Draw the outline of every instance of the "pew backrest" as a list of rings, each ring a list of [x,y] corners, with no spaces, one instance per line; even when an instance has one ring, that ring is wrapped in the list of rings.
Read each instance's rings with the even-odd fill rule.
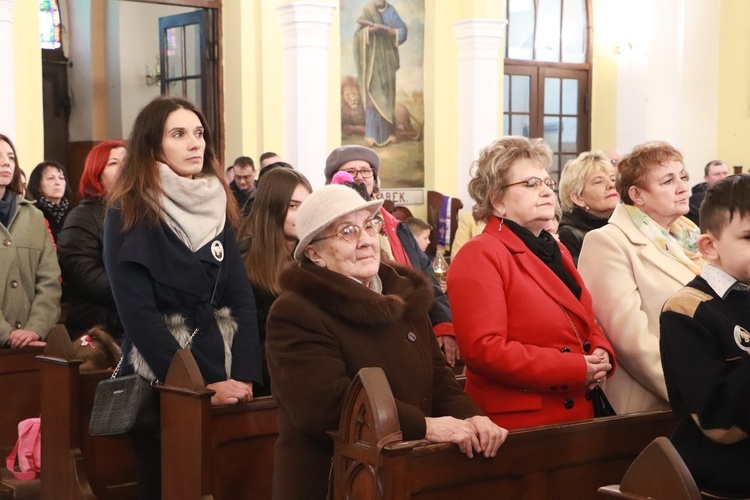
[[[201,498],[210,494],[214,500],[227,499],[271,499],[273,455],[275,442],[278,435],[276,402],[270,397],[259,398],[248,403],[228,406],[211,406],[210,400],[215,391],[206,389],[202,376],[190,352],[184,349],[178,351],[171,364],[164,385],[158,388],[160,392],[162,443],[162,490],[164,498]]]
[[[82,361],[74,358],[72,344],[65,328],[59,325],[47,336],[47,345],[39,358],[41,362],[42,393],[41,402],[42,428],[42,499],[92,499],[97,498],[118,499],[134,498],[136,494],[135,463],[129,441],[125,439],[97,438],[90,435],[88,429],[94,394],[99,381],[108,378],[112,373],[105,371],[79,373],[79,367]]]
[[[18,437],[17,424],[22,420],[40,416],[41,379],[39,362],[35,358],[43,352],[43,347],[27,347],[16,349],[0,349],[0,452],[4,459],[13,447]]]
[[[468,459],[453,444],[431,444],[425,441],[403,441],[398,426],[398,419],[385,375],[379,368],[365,368],[355,378],[346,398],[338,432],[334,435],[334,498],[341,499],[367,494],[369,498],[400,500],[413,498],[428,499],[461,498],[483,499],[523,498],[528,500],[561,498],[596,498],[598,487],[607,484],[618,483],[634,458],[656,437],[669,435],[674,424],[672,413],[667,411],[612,417],[511,431],[495,458],[487,459],[480,456]]]

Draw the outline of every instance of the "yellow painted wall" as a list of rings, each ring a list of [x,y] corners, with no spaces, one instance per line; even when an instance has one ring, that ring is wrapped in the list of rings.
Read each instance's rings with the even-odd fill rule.
[[[43,160],[44,153],[43,128],[42,71],[40,52],[38,3],[26,0],[15,1],[13,12],[13,30],[16,114],[17,118],[15,147],[17,151],[21,168],[28,174],[38,162]]]
[[[717,156],[732,166],[742,165],[747,173],[750,166],[750,67],[747,63],[750,58],[750,40],[747,35],[750,25],[750,3],[746,0],[722,0],[720,5],[719,98]]]
[[[426,0],[425,5],[425,138],[425,190],[435,190],[447,194],[454,194],[458,192],[456,168],[469,168],[469,166],[458,166],[458,82],[456,69],[458,62],[457,44],[452,22],[468,18],[504,18],[504,2],[481,0],[469,0],[460,2],[448,1],[437,2]],[[498,110],[498,130],[502,132],[502,78],[500,78],[500,94]],[[500,52],[499,75],[503,70],[502,57],[505,45],[501,45]]]
[[[611,34],[616,32],[614,26],[618,21],[614,11],[616,0],[597,0],[592,3],[593,45],[593,63],[591,97],[592,95],[591,118],[591,149],[608,150],[616,148],[617,87],[617,57],[613,46],[614,40]]]
[[[293,0],[224,0],[224,94],[226,142],[226,164],[241,154],[252,156],[256,161],[263,152],[272,151],[284,157],[284,103],[283,99],[284,71],[281,27],[277,8]],[[338,14],[336,9],[330,29],[329,43],[331,48],[328,70],[330,80],[329,101],[334,105],[329,112],[328,122],[329,150],[339,145],[340,113],[338,109],[340,72]],[[339,5],[336,1],[330,0],[331,5]]]
[[[262,143],[261,126],[262,109],[260,105],[258,78],[260,67],[260,32],[257,28],[259,13],[259,1],[225,0],[223,6],[223,79],[225,147],[224,151],[225,167],[229,165],[236,157],[246,155],[256,159]]]

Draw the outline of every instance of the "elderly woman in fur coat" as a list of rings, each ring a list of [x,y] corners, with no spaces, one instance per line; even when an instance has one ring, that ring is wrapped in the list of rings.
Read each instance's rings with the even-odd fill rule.
[[[375,366],[383,369],[391,385],[404,438],[454,443],[470,458],[475,453],[493,457],[508,433],[484,416],[459,387],[439,348],[427,314],[432,301],[432,288],[420,273],[406,268],[388,266],[380,263],[379,234],[383,224],[378,211],[383,201],[365,201],[355,190],[343,185],[329,185],[311,194],[300,207],[296,223],[300,240],[293,257],[302,263],[286,271],[281,277],[283,293],[273,305],[267,324],[268,334],[266,342],[269,365],[279,406],[279,435],[275,451],[273,496],[278,499],[325,498],[334,445],[326,432],[336,429],[349,383],[361,368]]]

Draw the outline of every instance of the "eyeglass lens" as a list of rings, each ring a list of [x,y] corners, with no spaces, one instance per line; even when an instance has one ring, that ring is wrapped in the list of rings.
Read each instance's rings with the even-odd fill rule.
[[[338,234],[346,241],[352,242],[359,240],[360,233],[363,228],[357,225],[351,225],[343,228]],[[380,232],[383,223],[381,219],[375,218],[365,222],[364,227],[365,232],[371,236],[375,236]]]
[[[358,170],[356,169],[351,169],[343,170],[346,172],[350,174],[353,178],[357,178],[357,175],[361,176],[361,178],[367,178],[372,177],[373,173],[373,170],[369,168],[365,169]]]

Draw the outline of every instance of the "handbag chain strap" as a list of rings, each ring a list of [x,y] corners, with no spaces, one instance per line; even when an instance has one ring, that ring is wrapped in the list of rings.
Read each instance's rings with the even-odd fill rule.
[[[190,348],[194,337],[198,332],[200,328],[196,327],[190,336],[185,344],[182,348]],[[123,358],[122,355],[117,365],[113,372],[113,373],[110,379],[115,379],[121,367]],[[155,383],[159,383],[156,380]]]
[[[559,304],[566,317],[573,329],[582,351],[585,355],[586,352],[584,348],[582,339],[581,338],[577,328],[573,322],[572,321],[565,307],[561,304]]]

